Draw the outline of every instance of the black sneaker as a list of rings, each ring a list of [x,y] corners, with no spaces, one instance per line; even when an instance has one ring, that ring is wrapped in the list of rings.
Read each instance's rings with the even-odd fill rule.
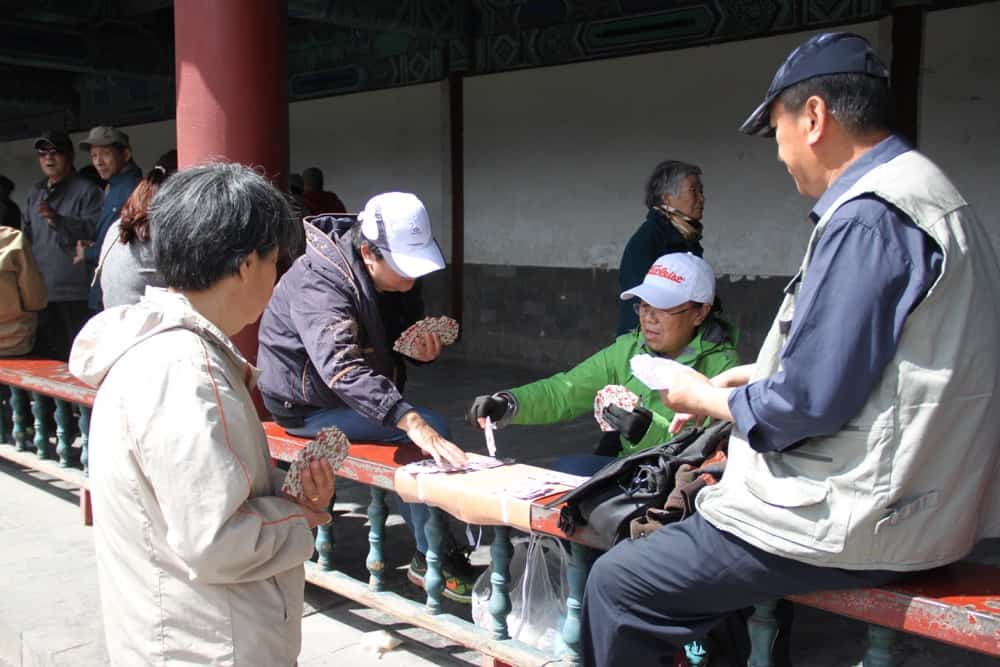
[[[468,560],[468,556],[464,552],[455,550],[445,555],[442,560],[442,573],[444,580],[443,596],[453,601],[465,604],[471,604],[471,596],[476,577],[475,572]],[[408,581],[423,589],[427,566],[425,555],[417,551],[412,558],[407,571]]]

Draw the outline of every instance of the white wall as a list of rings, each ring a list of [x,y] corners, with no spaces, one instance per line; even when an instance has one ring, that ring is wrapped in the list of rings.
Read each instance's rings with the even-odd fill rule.
[[[783,275],[793,274],[810,230],[805,218],[811,203],[795,193],[793,183],[776,159],[773,140],[742,137],[736,128],[762,97],[775,67],[807,34],[799,34],[618,59],[470,78],[466,80],[466,262],[564,267],[616,266],[625,241],[644,217],[643,185],[654,164],[665,158],[682,159],[703,167],[706,192],[706,255],[720,274]],[[389,188],[414,191],[425,201],[446,255],[449,247],[447,118],[443,84],[430,84],[296,103],[290,107],[292,171],[321,166],[328,182],[351,209],[359,209],[370,195]],[[992,47],[992,29],[1000,20],[1000,2],[928,14],[921,121],[922,148],[945,168],[994,230],[1000,247],[1000,228],[988,218],[1000,205],[1000,58]],[[0,171],[17,182],[16,199],[22,200],[39,175],[30,140],[0,144]],[[148,168],[161,152],[174,145],[172,121],[128,128],[141,165]],[[873,23],[850,27],[871,38],[887,61],[886,27]]]
[[[810,232],[805,219],[810,203],[798,195],[784,168],[777,162],[774,140],[744,137],[736,129],[762,99],[775,68],[806,34],[786,36],[469,79],[466,128],[467,173],[466,256],[469,262],[523,264],[562,267],[617,266],[626,241],[645,217],[644,184],[656,163],[675,158],[701,166],[706,193],[705,236],[706,257],[721,274],[793,274]],[[877,23],[853,27],[877,42]]]
[[[1000,249],[1000,120],[1000,54],[996,47],[996,26],[1000,24],[1000,3],[994,3],[932,13],[927,22],[920,121],[921,148],[945,170],[975,209],[991,235],[995,247]]]
[[[443,185],[450,176],[445,171],[448,167],[445,91],[444,84],[434,83],[295,103],[290,106],[290,147],[292,172],[300,172],[309,166],[319,166],[324,172],[326,188],[335,191],[351,211],[360,211],[371,196],[387,190],[409,191],[421,198],[428,210],[437,237],[446,255],[450,254],[450,218],[447,213],[451,199],[446,201]]]

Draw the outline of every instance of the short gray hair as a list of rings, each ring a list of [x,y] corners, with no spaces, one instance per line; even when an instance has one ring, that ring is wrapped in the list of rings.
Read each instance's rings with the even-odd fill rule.
[[[275,249],[286,255],[302,244],[303,226],[294,219],[285,196],[253,169],[236,163],[217,162],[186,169],[166,180],[153,199],[149,214],[156,265],[169,288],[194,291],[207,289],[223,278],[238,273],[241,264],[252,252],[264,257]]]
[[[853,136],[864,136],[870,133],[889,130],[892,113],[892,93],[887,79],[862,73],[840,73],[814,77],[793,85],[782,92],[778,98],[787,112],[798,113],[810,97],[817,96],[823,99],[834,118]]]
[[[652,208],[661,202],[662,196],[667,195],[675,197],[679,195],[684,181],[688,176],[700,176],[703,172],[698,166],[675,160],[667,160],[658,164],[653,171],[647,182],[645,190],[645,203],[648,208]]]

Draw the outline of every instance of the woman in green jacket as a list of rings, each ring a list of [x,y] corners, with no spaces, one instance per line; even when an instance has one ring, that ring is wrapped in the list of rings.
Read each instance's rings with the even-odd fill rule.
[[[618,430],[620,448],[617,455],[624,456],[670,440],[669,425],[675,413],[662,404],[656,391],[651,390],[632,374],[630,364],[632,357],[642,354],[671,358],[710,377],[738,364],[735,328],[716,317],[712,311],[715,292],[715,278],[711,267],[702,259],[690,253],[671,253],[657,258],[641,284],[620,294],[622,300],[636,299],[640,328],[619,336],[613,343],[569,370],[517,388],[477,397],[469,410],[470,421],[483,426],[487,416],[500,428],[509,424],[547,424],[567,421],[593,410],[596,393],[608,385],[622,385],[640,397],[639,407],[630,412],[619,409],[606,409],[603,417]],[[590,475],[612,459],[608,456],[578,455],[559,460],[556,467],[567,472]]]

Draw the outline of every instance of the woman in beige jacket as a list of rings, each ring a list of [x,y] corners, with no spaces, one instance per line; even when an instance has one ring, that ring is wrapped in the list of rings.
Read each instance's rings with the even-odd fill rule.
[[[39,313],[47,304],[47,290],[31,250],[31,244],[21,231],[0,224],[0,357],[10,357],[28,354],[33,349]]]
[[[271,465],[266,439],[249,395],[257,374],[228,338],[259,317],[274,286],[278,254],[297,243],[301,233],[281,195],[255,172],[239,165],[222,163],[192,168],[174,176],[157,194],[150,214],[157,231],[153,252],[168,289],[149,288],[139,304],[108,309],[90,321],[74,343],[69,367],[78,378],[99,388],[92,415],[90,468],[98,568],[108,652],[113,665],[295,665],[300,646],[304,580],[303,563],[314,551],[310,529],[331,519],[324,511],[333,493],[333,474],[328,463],[315,463],[303,476],[304,497],[295,499],[279,495],[282,473]]]

